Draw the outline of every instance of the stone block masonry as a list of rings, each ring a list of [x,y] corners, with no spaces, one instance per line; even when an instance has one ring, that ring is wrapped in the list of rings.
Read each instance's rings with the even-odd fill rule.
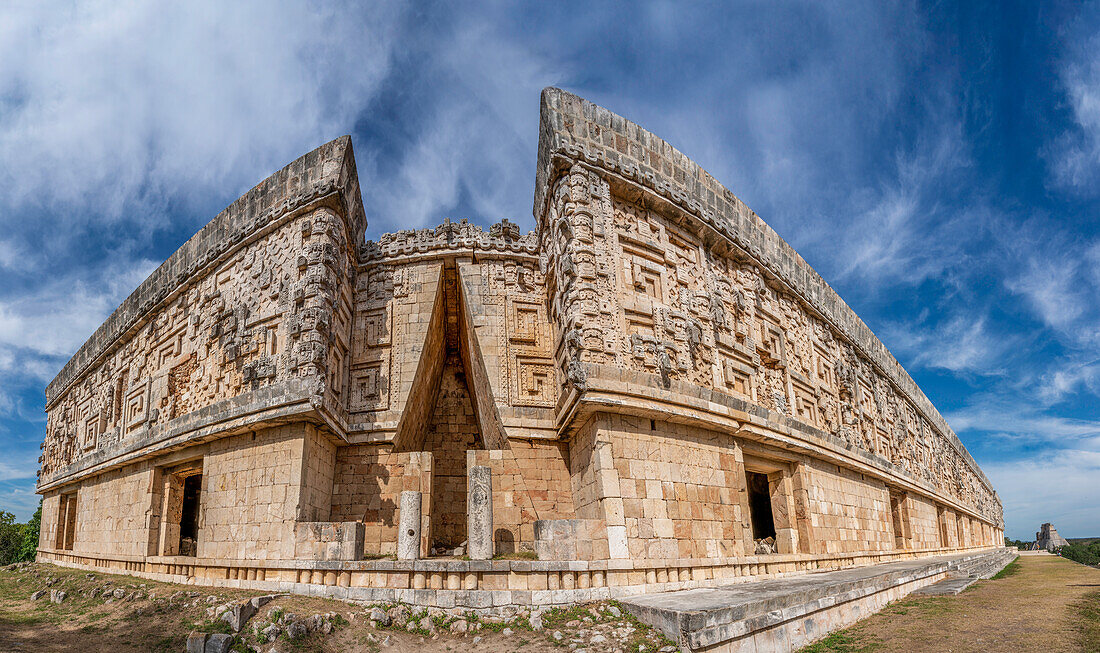
[[[144,282],[84,345],[50,385],[38,488],[44,499],[39,559],[184,582],[473,609],[519,604],[545,605],[709,586],[985,550],[1002,541],[1001,504],[988,480],[908,374],[824,281],[756,215],[684,155],[635,124],[563,91],[547,88],[542,98],[534,216],[538,230],[526,234],[507,219],[485,229],[461,220],[364,239],[366,225],[350,138],[336,139],[290,164],[228,207]]]

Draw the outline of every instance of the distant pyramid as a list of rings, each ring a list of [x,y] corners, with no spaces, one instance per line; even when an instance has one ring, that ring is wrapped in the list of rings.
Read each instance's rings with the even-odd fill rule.
[[[1052,551],[1057,548],[1070,544],[1066,539],[1059,535],[1057,531],[1051,523],[1043,523],[1040,531],[1036,533],[1036,542],[1032,545],[1031,550],[1044,550]]]

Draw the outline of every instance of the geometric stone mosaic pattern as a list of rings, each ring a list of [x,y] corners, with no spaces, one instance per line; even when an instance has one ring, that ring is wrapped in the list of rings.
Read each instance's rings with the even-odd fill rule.
[[[870,564],[996,545],[1003,529],[1001,504],[989,481],[914,381],[835,292],[753,212],[687,157],[635,124],[561,90],[543,92],[532,233],[506,219],[485,229],[460,219],[365,240],[366,224],[349,136],[328,143],[274,174],[221,213],[152,274],[93,335],[47,388],[47,422],[37,488],[45,497],[40,557],[68,564],[106,566],[146,575],[301,591],[320,584],[346,596],[482,607],[478,602],[547,603],[663,588],[689,587],[744,575],[759,576]],[[497,553],[532,552],[540,562],[501,561],[501,569],[462,560],[471,525],[468,474],[490,472],[491,538]],[[407,541],[432,561],[393,560],[404,521],[421,527]],[[399,515],[411,492],[419,493],[420,521]]]

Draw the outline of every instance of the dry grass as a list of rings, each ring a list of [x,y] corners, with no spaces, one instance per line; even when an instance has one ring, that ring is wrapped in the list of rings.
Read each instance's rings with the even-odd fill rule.
[[[810,647],[804,648],[801,653],[909,653],[915,651],[950,651],[954,653],[985,653],[1003,651],[1041,651],[1045,653],[1100,651],[1100,579],[1100,571],[1053,556],[1020,556],[1011,569],[990,580],[980,581],[958,596],[905,599],[890,605],[877,614]]]
[[[93,573],[41,564],[16,571],[0,569],[0,653],[11,651],[66,653],[87,653],[91,651],[177,653],[183,650],[189,631],[228,632],[227,624],[208,615],[207,608],[233,599],[243,599],[263,592],[161,583],[128,576]],[[545,630],[534,631],[526,618],[499,623],[486,618],[469,621],[479,631],[463,635],[447,632],[452,617],[438,614],[430,619],[440,632],[434,635],[418,627],[414,633],[395,627],[383,630],[371,626],[364,606],[326,599],[286,595],[263,607],[244,630],[249,644],[259,644],[251,627],[267,620],[268,611],[277,610],[303,618],[315,614],[335,613],[337,627],[330,635],[312,634],[293,641],[282,634],[276,642],[263,644],[261,651],[338,653],[357,651],[396,653],[532,653],[551,650],[569,651],[570,644],[587,649],[589,653],[636,652],[641,645],[650,653],[670,642],[626,613],[612,603],[595,604],[544,613]],[[140,592],[143,597],[107,602],[101,597],[90,597],[91,589],[101,589],[108,584],[129,594]],[[61,604],[50,603],[48,597],[32,602],[29,596],[39,589],[64,589],[69,595]],[[599,631],[607,640],[595,646],[588,641]],[[427,616],[427,611],[415,607],[411,611],[419,617]],[[249,651],[239,639],[233,651]],[[554,632],[561,631],[562,641],[553,639]]]
[[[1073,606],[1078,630],[1079,643],[1084,651],[1100,651],[1100,589],[1087,594]]]

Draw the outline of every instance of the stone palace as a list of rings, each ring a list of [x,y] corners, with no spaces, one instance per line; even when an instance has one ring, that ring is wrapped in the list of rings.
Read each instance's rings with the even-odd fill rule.
[[[992,549],[1003,544],[1002,506],[988,479],[911,377],[833,289],[757,215],[685,155],[635,124],[562,90],[543,91],[533,209],[537,230],[526,234],[507,219],[485,230],[464,220],[365,240],[366,222],[350,137],[329,142],[270,176],[215,217],[138,287],[75,354],[46,389],[48,421],[37,488],[44,498],[39,560],[174,581],[452,607],[560,604]]]

